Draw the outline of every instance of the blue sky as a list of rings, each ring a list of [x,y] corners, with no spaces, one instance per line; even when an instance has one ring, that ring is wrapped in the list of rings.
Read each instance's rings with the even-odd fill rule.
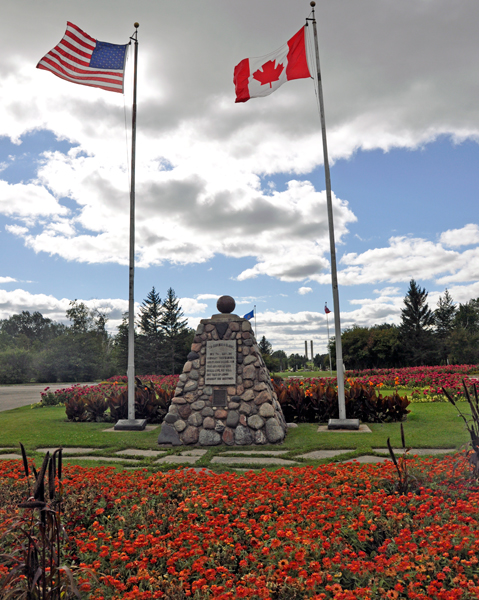
[[[125,96],[68,83],[35,68],[37,61],[61,39],[68,19],[103,42],[126,43],[138,19],[140,46],[137,178],[137,256],[135,299],[140,303],[154,285],[162,297],[173,286],[191,326],[216,312],[216,298],[225,293],[235,297],[240,316],[257,306],[257,334],[266,336],[276,349],[303,353],[305,340],[314,340],[315,351],[326,351],[325,301],[332,308],[332,298],[320,126],[312,81],[290,81],[270,96],[235,105],[232,70],[242,58],[269,53],[297,32],[309,13],[309,5],[280,0],[244,1],[240,6],[218,0],[205,0],[200,16],[175,3],[140,0],[133,7],[123,0],[79,3],[53,0],[43,5],[27,0],[6,8],[9,29],[0,68],[0,319],[23,310],[38,311],[55,320],[64,320],[69,301],[78,299],[108,311],[110,331],[114,332],[128,301],[128,138],[132,80],[127,80]],[[479,296],[479,173],[479,87],[477,73],[479,6],[472,1],[430,0],[379,1],[343,0],[317,8],[334,204],[342,327],[399,322],[404,295],[412,278],[428,291],[431,309],[447,287],[457,304]]]

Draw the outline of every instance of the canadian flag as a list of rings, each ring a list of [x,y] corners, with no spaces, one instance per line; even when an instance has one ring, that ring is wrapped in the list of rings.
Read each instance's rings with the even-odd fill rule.
[[[266,56],[261,57],[244,59],[234,68],[234,82],[236,94],[236,103],[245,102],[251,98],[267,96],[281,86],[284,82],[296,79],[311,77],[307,59],[305,39],[306,26],[296,33],[284,46]]]

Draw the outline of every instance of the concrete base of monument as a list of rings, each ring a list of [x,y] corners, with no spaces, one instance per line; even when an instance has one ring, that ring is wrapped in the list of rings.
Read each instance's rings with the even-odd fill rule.
[[[328,423],[328,430],[359,430],[360,423],[358,419],[330,419]]]
[[[119,431],[142,431],[146,428],[147,420],[145,419],[121,419],[114,425],[114,430]]]

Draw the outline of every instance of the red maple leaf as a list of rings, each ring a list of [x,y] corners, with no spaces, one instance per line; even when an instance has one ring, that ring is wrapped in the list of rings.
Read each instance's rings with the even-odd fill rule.
[[[261,85],[270,84],[270,89],[272,86],[272,82],[278,81],[281,74],[284,69],[284,65],[280,63],[275,67],[275,61],[271,60],[262,65],[261,69],[254,72],[253,77],[255,79],[261,83]]]

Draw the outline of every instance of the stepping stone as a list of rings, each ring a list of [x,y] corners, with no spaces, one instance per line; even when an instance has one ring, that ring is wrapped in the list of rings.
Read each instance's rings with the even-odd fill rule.
[[[179,454],[182,456],[193,456],[200,457],[207,453],[208,450],[204,449],[194,449],[192,450],[184,451]]]
[[[22,459],[22,456],[18,454],[10,453],[12,454],[0,454],[0,460],[7,460]]]
[[[146,425],[144,430],[140,431],[140,433],[146,431],[151,431],[156,429],[160,426],[158,425]],[[122,433],[126,431],[128,430],[115,430],[114,427],[112,427],[101,431],[106,432]]]
[[[120,462],[139,463],[137,461],[130,459],[111,457],[97,456],[69,456],[65,458],[65,462],[72,461],[87,461],[110,462]]]
[[[62,455],[77,454],[88,454],[102,449],[94,448],[72,447],[62,448]],[[53,448],[37,448],[36,452],[44,453],[48,452],[52,453],[59,448],[57,447]]]
[[[233,453],[237,455],[257,455],[274,456],[278,456],[283,454],[287,454],[289,452],[288,450],[274,451],[244,451],[232,450],[232,451],[224,453],[223,454],[225,457],[229,454]]]
[[[197,455],[190,456],[176,455],[169,455],[155,461],[156,464],[194,464],[202,457]]]
[[[118,455],[131,456],[156,457],[164,455],[166,453],[163,451],[148,450],[132,449],[127,449],[114,453]]]
[[[331,458],[343,454],[355,451],[355,449],[339,449],[335,450],[322,450],[314,451],[304,454],[300,455],[301,458],[318,460],[320,459]]]
[[[338,433],[372,433],[371,429],[366,425],[364,424],[360,424],[359,426],[359,430],[339,429],[334,429],[329,430],[327,425],[321,425],[319,426],[317,431],[319,432]]]
[[[269,465],[299,465],[296,461],[278,458],[271,457],[238,457],[214,456],[211,461],[212,464],[236,464],[238,463],[248,465],[259,465],[259,467]]]
[[[352,459],[342,461],[343,464],[357,462],[363,464],[370,464],[388,462],[392,462],[390,458],[373,456],[371,455],[365,455]]]
[[[407,454],[411,456],[417,455],[421,456],[428,455],[444,454],[451,453],[456,451],[455,449],[433,448],[423,448],[419,449],[411,448]],[[389,455],[389,450],[384,448],[374,448],[373,450],[378,453],[385,454]],[[393,448],[394,454],[403,454],[406,450],[402,448],[397,449]]]

